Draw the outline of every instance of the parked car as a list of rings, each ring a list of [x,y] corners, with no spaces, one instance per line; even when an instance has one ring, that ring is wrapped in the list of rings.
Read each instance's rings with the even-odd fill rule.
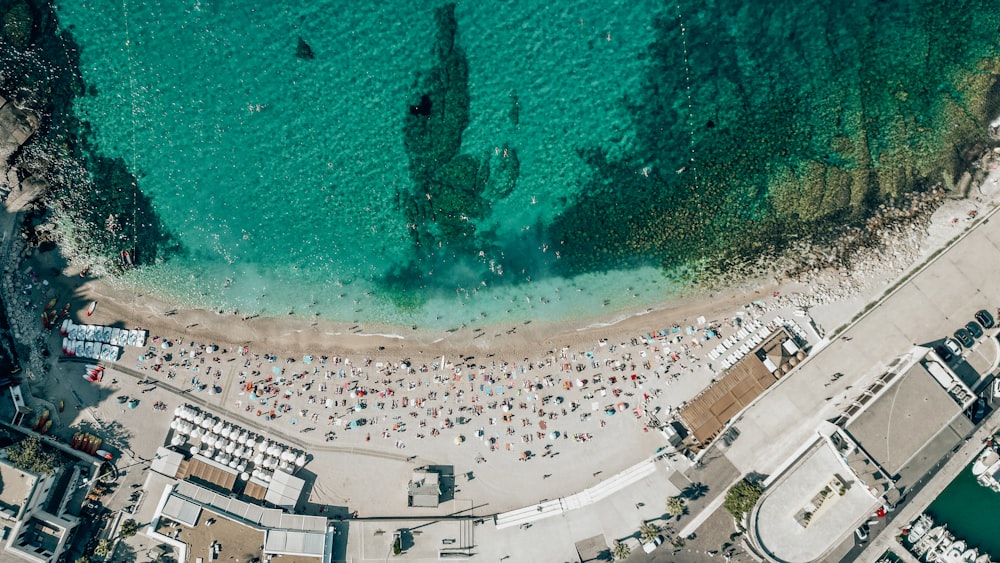
[[[865,523],[855,531],[856,536],[860,542],[864,542],[868,539],[869,535],[869,527],[867,523]]]
[[[976,343],[970,332],[965,328],[960,328],[954,332],[954,336],[965,348],[970,348]]]
[[[945,344],[946,348],[956,356],[961,356],[962,352],[961,346],[954,339],[950,338],[945,338]]]
[[[995,327],[995,322],[993,317],[986,309],[978,311],[975,315],[975,318],[978,323],[987,329]]]
[[[971,333],[973,338],[977,340],[982,337],[984,333],[982,329],[978,323],[974,321],[970,321],[970,322],[966,324],[965,328]]]
[[[643,551],[646,553],[652,553],[658,546],[662,544],[663,540],[663,536],[657,536],[657,537],[648,542],[643,544]]]

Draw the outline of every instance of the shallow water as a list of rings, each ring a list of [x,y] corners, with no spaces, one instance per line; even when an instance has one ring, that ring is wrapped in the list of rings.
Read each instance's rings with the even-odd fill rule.
[[[910,53],[915,40],[952,33],[911,27],[937,16],[897,21],[892,10],[853,3],[849,9],[791,4],[766,11],[740,1],[669,4],[654,1],[462,3],[455,10],[457,43],[466,55],[469,121],[461,133],[460,153],[500,174],[506,149],[516,152],[520,170],[512,191],[481,194],[479,211],[451,210],[456,225],[471,224],[467,234],[433,239],[439,248],[414,234],[435,231],[435,224],[417,224],[402,211],[407,201],[429,196],[415,187],[403,131],[408,107],[417,103],[436,62],[435,5],[424,2],[373,3],[370,9],[336,0],[297,2],[95,0],[58,2],[60,23],[79,42],[81,74],[91,93],[74,100],[74,114],[92,125],[92,139],[101,153],[124,159],[183,252],[126,274],[125,281],[189,304],[253,314],[318,316],[345,321],[376,321],[448,328],[466,324],[586,317],[659,303],[687,287],[662,274],[747,237],[747,230],[776,213],[770,190],[782,165],[793,169],[830,152],[831,138],[855,134],[843,120],[856,95],[882,101],[882,88],[843,86],[836,81],[865,82],[872,40],[854,37],[879,30],[878,46],[887,54]],[[987,19],[952,16],[968,41],[959,48],[945,40],[927,42],[924,66],[939,66],[940,88],[947,88],[956,69],[992,52]],[[909,97],[908,119],[933,125],[939,117],[932,87],[907,93]],[[316,57],[309,60],[295,57],[298,37],[307,42]],[[896,69],[922,79],[931,71],[904,67]],[[896,99],[906,83],[891,87]]]

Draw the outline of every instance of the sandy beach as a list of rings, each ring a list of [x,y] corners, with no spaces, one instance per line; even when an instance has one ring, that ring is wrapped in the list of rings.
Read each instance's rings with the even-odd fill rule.
[[[101,280],[86,280],[61,263],[57,252],[32,253],[7,281],[7,291],[20,291],[26,312],[14,320],[14,331],[38,332],[55,356],[60,346],[58,331],[41,333],[37,313],[55,295],[60,306],[70,294],[70,318],[79,323],[146,329],[150,333],[146,348],[128,347],[98,385],[80,379],[80,364],[38,357],[45,375],[33,374],[32,393],[45,402],[66,401],[62,432],[83,422],[122,429],[129,438],[121,462],[143,463],[167,440],[175,407],[186,404],[309,454],[305,472],[316,477],[304,510],[357,511],[362,517],[446,512],[471,499],[483,504],[483,513],[495,513],[578,492],[608,479],[655,454],[667,441],[654,429],[721,374],[720,362],[709,359],[709,351],[744,327],[767,326],[780,316],[797,324],[815,347],[826,333],[844,324],[907,269],[956,236],[989,199],[984,192],[982,201],[947,199],[935,213],[868,251],[851,271],[819,270],[789,280],[761,279],[724,291],[697,293],[658,307],[601,319],[467,328],[453,332],[415,330],[410,327],[348,324],[295,318],[244,318],[236,314],[180,308],[148,294],[134,294]],[[405,485],[412,470],[423,465],[443,468],[455,477],[439,510],[406,508]],[[679,455],[668,463],[681,472],[691,463]],[[137,409],[123,408],[122,397],[140,399]],[[94,315],[86,317],[87,305],[97,302]]]

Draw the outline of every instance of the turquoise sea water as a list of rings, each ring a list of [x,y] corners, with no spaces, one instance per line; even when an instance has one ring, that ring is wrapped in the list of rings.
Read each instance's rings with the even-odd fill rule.
[[[970,465],[958,475],[928,508],[927,513],[938,523],[946,523],[949,529],[957,538],[964,539],[969,546],[978,548],[980,553],[987,552],[995,559],[1000,555],[1000,537],[996,532],[996,523],[1000,513],[1000,495],[979,485],[972,473]]]
[[[974,105],[959,77],[996,49],[986,3],[944,10],[931,3],[853,3],[842,7],[724,1],[669,4],[650,0],[481,2],[458,3],[450,29],[460,54],[444,47],[436,3],[410,2],[167,0],[58,0],[58,21],[79,47],[79,67],[86,94],[74,98],[72,112],[88,126],[89,140],[99,153],[122,160],[180,248],[125,274],[125,281],[190,304],[254,314],[311,316],[447,328],[467,324],[593,316],[657,303],[685,288],[662,274],[721,249],[744,245],[744,255],[770,248],[769,235],[801,217],[841,222],[941,166],[934,152],[949,141],[934,126],[961,105]],[[455,148],[447,157],[415,158],[408,124],[424,123],[409,110],[430,92],[435,113],[453,98],[465,101],[468,120],[443,135]],[[899,145],[924,160],[897,174]],[[295,57],[299,38],[312,47],[314,59]],[[431,146],[447,145],[431,130]],[[848,172],[823,170],[834,162]],[[431,84],[446,79],[446,93]],[[462,113],[445,109],[445,120]]]

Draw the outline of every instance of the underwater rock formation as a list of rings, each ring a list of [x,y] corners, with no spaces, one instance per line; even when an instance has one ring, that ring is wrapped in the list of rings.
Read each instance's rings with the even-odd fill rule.
[[[305,42],[301,37],[298,37],[297,42],[296,53],[296,57],[303,59],[310,60],[315,58],[315,55],[310,45]]]
[[[900,200],[906,193],[955,184],[969,163],[969,148],[986,141],[987,125],[997,112],[1000,52],[994,39],[1000,16],[988,2],[969,2],[958,8],[927,2],[900,21],[897,2],[861,1],[849,5],[780,3],[773,11],[727,0],[694,14],[668,10],[655,21],[657,37],[645,55],[649,67],[642,90],[627,100],[637,141],[627,154],[610,156],[603,147],[581,147],[580,153],[594,171],[579,194],[549,228],[549,238],[562,252],[561,273],[572,274],[645,263],[671,267],[713,260],[731,266],[782,250],[794,241],[836,238],[847,227],[864,224],[878,206]]]
[[[509,194],[516,184],[519,168],[515,150],[505,146],[502,154],[481,159],[460,153],[463,133],[469,123],[470,105],[467,58],[457,39],[457,23],[454,3],[436,10],[437,37],[434,51],[436,64],[421,76],[404,119],[403,137],[409,160],[411,188],[398,194],[398,199],[409,224],[413,225],[411,235],[422,261],[448,261],[493,244],[490,240],[481,240],[476,224],[490,214],[492,202]]]

